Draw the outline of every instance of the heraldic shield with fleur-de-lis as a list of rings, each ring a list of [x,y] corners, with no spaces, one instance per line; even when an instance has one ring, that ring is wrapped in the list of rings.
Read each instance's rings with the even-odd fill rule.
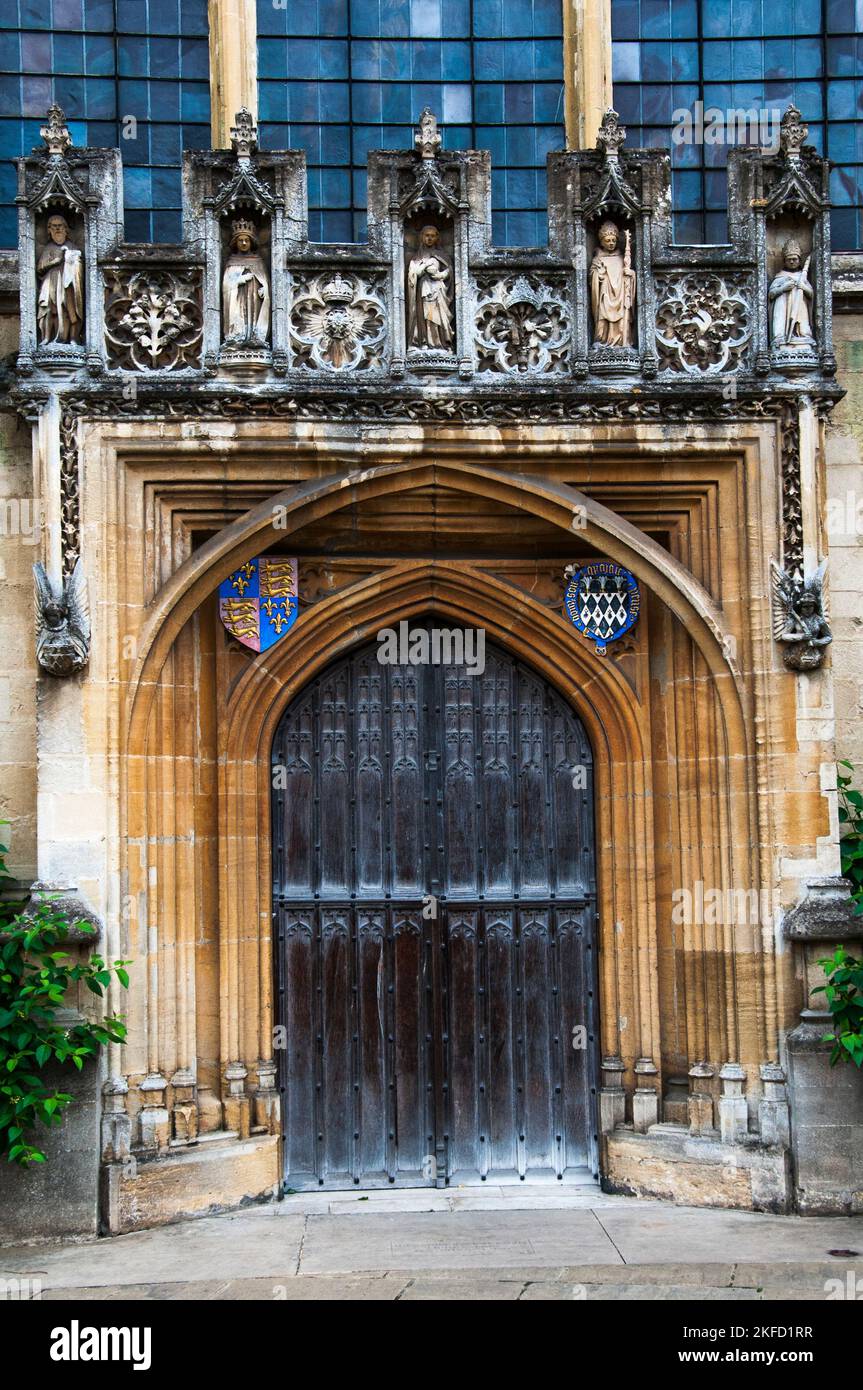
[[[621,566],[609,561],[596,561],[578,568],[571,566],[566,571],[569,581],[565,596],[565,609],[574,626],[595,643],[597,654],[605,655],[607,644],[618,639],[633,627],[640,609],[640,593],[634,576]]]
[[[249,560],[219,586],[219,607],[221,620],[228,632],[243,644],[257,652],[264,652],[288,632],[296,620],[298,609],[298,571],[296,559],[268,556]]]

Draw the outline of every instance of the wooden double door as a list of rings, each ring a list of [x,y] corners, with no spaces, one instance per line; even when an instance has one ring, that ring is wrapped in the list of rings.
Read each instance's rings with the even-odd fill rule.
[[[594,977],[595,892],[591,755],[585,732],[575,713],[543,679],[502,650],[487,645],[482,675],[456,666],[381,665],[376,644],[342,659],[309,684],[285,711],[273,742],[273,878],[278,1015],[286,1045],[277,1051],[283,1100],[285,1184],[292,1189],[583,1179],[595,1170]]]

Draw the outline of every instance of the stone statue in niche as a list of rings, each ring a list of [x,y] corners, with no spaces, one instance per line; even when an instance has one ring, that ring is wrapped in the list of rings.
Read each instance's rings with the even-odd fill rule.
[[[792,576],[773,561],[771,565],[773,600],[773,632],[775,640],[783,644],[783,661],[788,670],[809,671],[819,668],[823,663],[826,646],[832,642],[832,635],[824,612],[823,583],[826,561],[804,583]]]
[[[83,311],[84,289],[83,258],[81,250],[70,240],[68,223],[62,213],[54,212],[47,219],[48,241],[37,259],[37,274],[39,281],[37,317],[40,342],[73,344],[82,342],[84,322]]]
[[[59,587],[52,583],[41,563],[34,564],[36,620],[36,650],[37,662],[42,670],[53,676],[65,676],[79,672],[88,664],[91,630],[87,588],[81,559],[77,560],[74,568]]]
[[[407,278],[408,302],[407,307],[409,348],[450,353],[454,350],[454,330],[452,308],[454,277],[452,264],[440,248],[440,232],[435,225],[426,225],[420,230],[418,247],[409,263]]]
[[[636,274],[631,262],[631,233],[627,230],[624,234],[624,250],[619,250],[620,232],[615,222],[605,221],[600,226],[597,235],[598,244],[589,269],[591,304],[594,326],[594,346],[632,348],[634,335],[634,308],[636,296]]]
[[[258,251],[258,237],[254,222],[241,218],[232,223],[231,253],[224,268],[222,287],[224,340],[227,345],[266,346],[269,337],[270,315],[270,279],[263,260]]]
[[[812,348],[815,342],[811,324],[811,308],[813,297],[813,288],[808,277],[810,256],[804,262],[800,245],[795,239],[789,239],[782,247],[783,268],[773,277],[768,292],[772,346],[778,349]]]

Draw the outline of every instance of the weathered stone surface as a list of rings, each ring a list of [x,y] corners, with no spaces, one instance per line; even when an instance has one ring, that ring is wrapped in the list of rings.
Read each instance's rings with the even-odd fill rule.
[[[684,1205],[738,1208],[778,1212],[787,1212],[790,1197],[787,1151],[781,1148],[769,1149],[756,1144],[730,1146],[704,1134],[672,1133],[672,1126],[666,1125],[645,1135],[629,1134],[619,1130],[609,1137],[604,1184],[607,1191],[669,1199]]]
[[[108,1231],[112,1234],[134,1231],[193,1215],[206,1214],[255,1202],[267,1202],[273,1199],[278,1181],[278,1142],[274,1136],[260,1136],[244,1140],[228,1139],[223,1142],[211,1139],[173,1152],[169,1159],[144,1159],[106,1167],[103,1174],[105,1211]]]
[[[37,1130],[32,1141],[46,1153],[47,1161],[24,1169],[6,1162],[0,1163],[0,1244],[72,1236],[96,1236],[98,1229],[100,1086],[100,1065],[88,1062],[80,1074],[72,1067],[48,1066],[45,1071],[46,1082],[73,1096],[73,1102],[68,1108],[59,1127]]]

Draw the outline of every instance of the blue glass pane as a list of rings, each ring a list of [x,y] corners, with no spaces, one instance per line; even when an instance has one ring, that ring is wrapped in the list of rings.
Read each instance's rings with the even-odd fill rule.
[[[858,173],[863,110],[863,2],[857,0],[715,0],[699,5],[693,0],[612,0],[614,104],[629,128],[630,142],[668,148],[669,125],[684,107],[692,113],[696,100],[719,109],[727,129],[721,144],[672,144],[672,165],[683,176],[676,178],[674,198],[681,210],[676,235],[697,240],[727,235],[725,215],[717,206],[726,196],[722,187],[729,145],[754,140],[774,142],[779,118],[790,101],[799,106],[810,128],[809,142],[819,151],[827,144],[839,167],[832,176],[837,208],[833,218],[834,236],[859,236],[861,203]],[[727,118],[734,110],[748,114],[735,130]]]
[[[264,148],[273,141],[306,151],[311,204],[315,211],[309,235],[349,235],[365,228],[365,164],[371,149],[410,147],[420,113],[427,104],[437,113],[447,149],[492,148],[497,172],[494,197],[502,212],[525,214],[533,241],[538,229],[544,234],[545,173],[547,152],[563,147],[562,0],[348,0],[295,0],[274,19],[269,0],[258,0],[260,138]],[[347,32],[350,20],[350,43],[338,39]],[[340,213],[351,211],[349,223]]]
[[[183,148],[209,146],[209,44],[206,0],[112,0],[19,0],[16,14],[0,37],[0,68],[10,74],[9,87],[0,90],[0,111],[5,100],[13,115],[27,118],[9,124],[10,155],[23,154],[39,142],[39,127],[52,100],[63,106],[74,143],[120,147],[124,165],[128,236],[177,240],[180,229],[180,168]],[[0,209],[0,223],[8,236],[9,220]],[[0,203],[9,191],[0,179]]]

